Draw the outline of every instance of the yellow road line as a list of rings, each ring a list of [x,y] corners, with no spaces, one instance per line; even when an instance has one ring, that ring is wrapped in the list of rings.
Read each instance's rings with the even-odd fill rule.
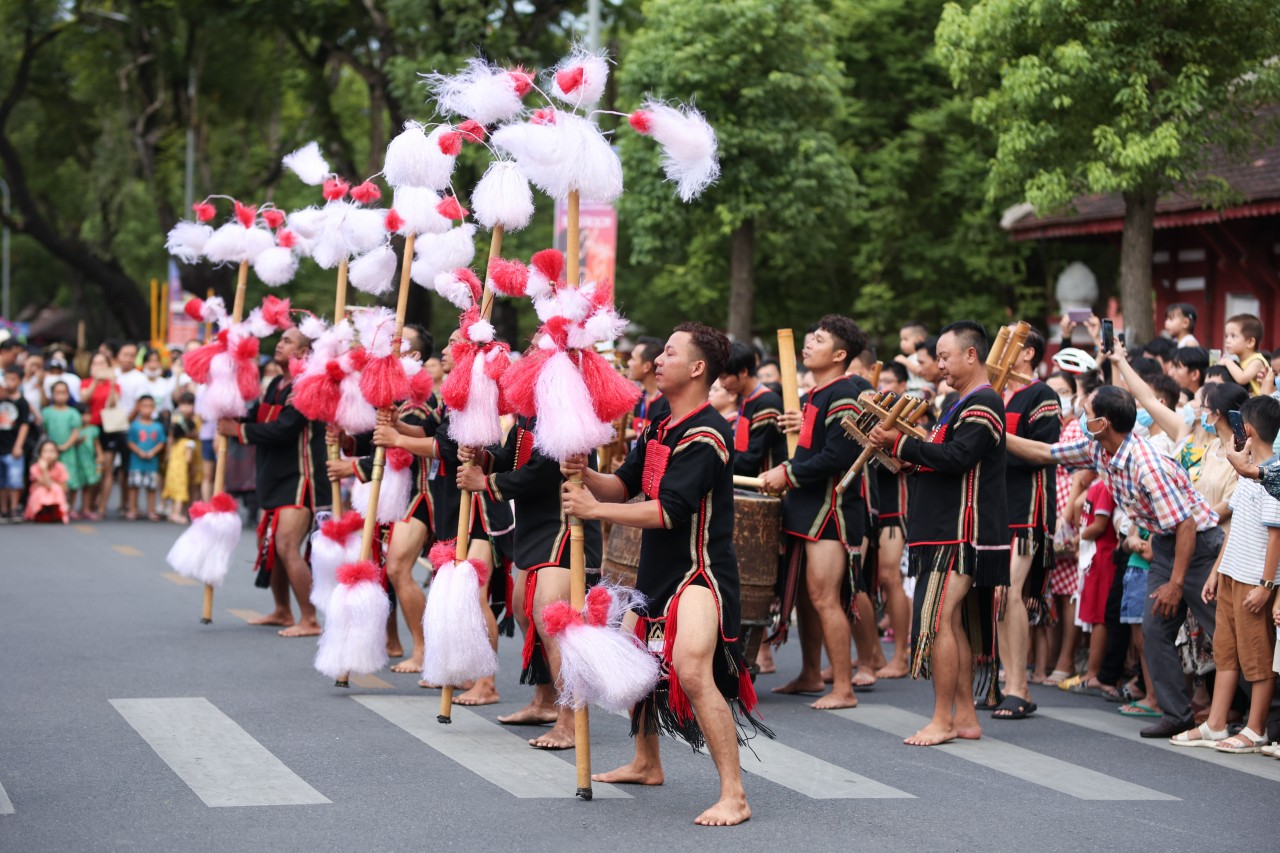
[[[190,578],[185,577],[175,572],[167,571],[161,573],[161,577],[175,584],[185,586],[198,585],[198,582]]]
[[[84,524],[75,524],[71,527],[78,532],[84,534],[94,534],[98,532],[96,528],[90,525]]]
[[[125,556],[138,557],[144,556],[143,552],[132,546],[126,545],[121,545],[117,544],[112,546],[112,549]]]
[[[362,688],[371,689],[389,689],[393,687],[392,684],[374,675],[352,675],[348,678],[351,684]]]

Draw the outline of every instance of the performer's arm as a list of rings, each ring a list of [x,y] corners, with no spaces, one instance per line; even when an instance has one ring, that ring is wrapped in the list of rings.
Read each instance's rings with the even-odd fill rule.
[[[763,408],[753,414],[749,430],[749,442],[746,450],[734,455],[734,473],[746,476],[756,476],[762,469],[765,457],[769,450],[774,447],[779,437],[778,420],[780,410],[773,408]]]
[[[1061,410],[1059,402],[1055,399],[1042,400],[1028,415],[1028,422],[1021,435],[1007,433],[1006,439],[1025,438],[1031,441],[1052,445],[1059,440],[1061,433]],[[1054,463],[1039,464],[1023,458],[1012,452],[1008,454],[1007,465],[1010,469],[1025,471],[1034,471]]]
[[[308,420],[290,405],[281,409],[277,420],[267,423],[243,423],[235,424],[236,429],[233,435],[241,444],[250,444],[260,446],[276,446],[289,445],[296,442]],[[222,431],[222,424],[227,422],[220,422],[218,430]]]
[[[539,453],[534,453],[524,465],[516,469],[491,473],[484,479],[484,488],[489,497],[495,501],[518,500],[537,496],[541,490],[540,483],[545,483],[550,476],[560,480],[560,467],[555,461]]]
[[[601,472],[588,467],[586,455],[571,457],[560,464],[561,475],[568,481],[579,474],[586,489],[596,501],[608,503],[624,503],[640,492],[645,450],[645,442],[637,442],[615,474]]]
[[[972,470],[989,451],[1000,443],[1004,425],[990,409],[974,407],[968,410],[961,415],[952,429],[950,440],[937,444],[922,441],[912,436],[900,435],[893,449],[894,455],[910,463],[928,467],[939,472],[957,474]],[[1043,464],[1050,464],[1049,457],[1045,454]]]

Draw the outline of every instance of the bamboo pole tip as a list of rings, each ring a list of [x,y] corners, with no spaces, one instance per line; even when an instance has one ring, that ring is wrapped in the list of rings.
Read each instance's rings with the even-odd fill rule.
[[[581,787],[576,789],[575,794],[576,797],[585,801],[589,801],[592,800],[593,792],[591,787]]]

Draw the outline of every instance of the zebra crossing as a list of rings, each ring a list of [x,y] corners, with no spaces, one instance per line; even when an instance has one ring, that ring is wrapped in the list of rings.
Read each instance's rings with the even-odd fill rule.
[[[171,771],[208,807],[247,806],[325,805],[331,802],[210,701],[199,697],[114,699],[110,703]],[[439,699],[433,696],[368,694],[349,697],[366,710],[466,771],[518,799],[569,798],[573,797],[573,754],[531,750],[521,734],[465,708],[455,706],[452,726],[441,726],[435,719]],[[1179,797],[984,734],[981,741],[960,741],[940,747],[910,750],[910,759],[927,765],[961,761],[1083,801],[1176,802]],[[870,778],[782,742],[757,738],[742,750],[742,770],[808,799],[916,799],[924,794]],[[1178,750],[1162,741],[1140,740],[1131,726],[1100,709],[1041,708],[1042,717],[1280,783],[1280,762],[1221,755],[1205,749]],[[829,718],[900,737],[909,735],[927,722],[926,718],[892,706],[865,703],[857,708],[827,712]],[[597,783],[593,795],[599,799],[632,800],[626,788]],[[0,815],[14,810],[0,787]]]

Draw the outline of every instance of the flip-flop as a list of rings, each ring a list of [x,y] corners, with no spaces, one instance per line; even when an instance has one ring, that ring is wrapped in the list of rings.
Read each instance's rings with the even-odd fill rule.
[[[995,719],[1025,719],[1037,710],[1037,705],[1033,702],[1014,695],[1008,695],[993,711],[991,716]],[[1001,715],[1001,711],[1008,712]]]
[[[1162,712],[1155,710],[1144,704],[1136,702],[1122,705],[1118,710],[1121,715],[1132,717],[1162,717]]]

